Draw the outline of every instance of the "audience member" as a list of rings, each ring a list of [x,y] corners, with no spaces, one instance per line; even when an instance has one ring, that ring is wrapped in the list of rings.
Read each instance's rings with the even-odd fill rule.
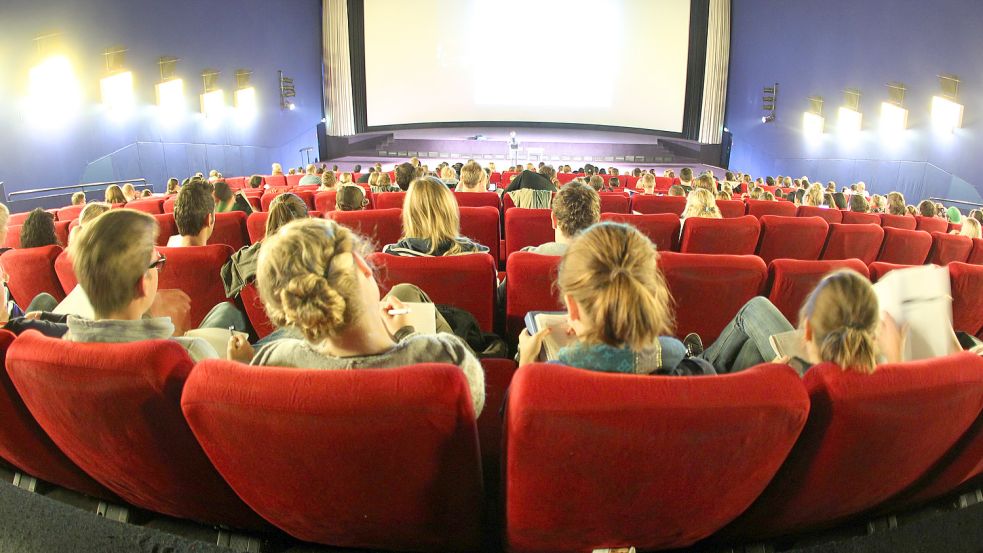
[[[693,187],[692,179],[693,181],[693,170],[689,167],[683,167],[680,172],[680,177],[681,184],[685,187]]]
[[[668,194],[670,196],[682,197],[686,195],[685,191],[681,185],[675,184],[669,187]]]
[[[368,204],[368,200],[366,199],[364,189],[360,186],[343,186],[336,192],[336,209],[340,211],[354,211],[363,210]]]
[[[853,212],[863,213],[867,213],[871,210],[865,197],[859,194],[854,194],[850,196],[849,210]]]
[[[551,224],[555,234],[554,241],[537,246],[529,246],[521,250],[546,255],[563,255],[566,251],[569,244],[579,233],[599,221],[600,217],[600,198],[598,194],[591,186],[587,186],[580,183],[571,182],[561,188],[554,199],[551,214]]]
[[[320,178],[320,185],[317,191],[324,191],[335,190],[338,185],[336,177],[334,172],[330,171],[325,171]]]
[[[412,158],[410,163],[405,162],[397,166],[395,170],[395,178],[397,186],[403,191],[407,191],[410,184],[416,176],[416,169],[420,162],[416,158]]]
[[[378,174],[377,185],[370,190],[374,193],[383,192],[398,192],[402,190],[398,186],[391,184],[390,177],[388,173],[383,172]]]
[[[935,218],[938,214],[936,204],[928,200],[922,200],[917,207],[918,211],[921,216]]]
[[[121,189],[123,195],[127,202],[135,200],[139,198],[139,196],[133,184],[129,183],[125,183]]]
[[[105,197],[104,199],[106,203],[115,204],[125,204],[127,200],[123,193],[122,189],[117,185],[111,185],[105,189]]]
[[[902,216],[906,215],[906,208],[904,196],[899,192],[894,191],[889,193],[887,196],[887,213],[893,215]]]
[[[960,235],[969,237],[975,239],[983,238],[981,235],[981,223],[975,218],[968,217],[962,220],[960,231],[952,231],[952,233],[957,233]]]
[[[440,177],[444,184],[453,189],[458,186],[459,180],[457,177],[457,173],[452,166],[447,165],[440,169]]]
[[[703,188],[696,188],[689,193],[686,204],[681,217],[684,220],[691,218],[713,218],[720,219],[722,216],[716,204],[713,193]]]
[[[54,245],[60,245],[55,232],[54,215],[40,208],[36,208],[31,211],[21,227],[20,240],[20,247],[24,249]]]
[[[284,175],[282,165],[279,163],[272,163],[271,175],[276,176],[282,176]]]
[[[305,175],[299,180],[298,184],[299,186],[314,185],[319,185],[321,181],[320,175],[317,172],[317,167],[313,164],[308,164]]]
[[[398,243],[385,245],[382,252],[394,255],[409,256],[439,256],[475,253],[487,253],[489,248],[460,235],[459,209],[453,193],[436,177],[422,177],[414,180],[405,196],[402,211],[403,236]]]
[[[79,214],[78,225],[71,229],[69,235],[69,245],[73,242],[77,234],[87,225],[97,217],[110,210],[112,205],[102,202],[91,202],[85,206]]]
[[[76,206],[85,205],[86,199],[85,193],[80,191],[75,193],[71,197],[71,205]]]
[[[456,190],[459,192],[483,192],[487,190],[486,185],[486,180],[487,176],[478,163],[471,159],[461,167],[460,174],[460,178]]]
[[[179,182],[177,178],[170,177],[166,184],[165,194],[168,195],[176,194],[178,190],[179,186]]]
[[[215,217],[215,203],[212,193],[213,188],[211,184],[200,180],[193,180],[187,185],[181,188],[175,203],[174,216],[179,235],[170,237],[168,247],[185,246],[205,246],[214,229]]]

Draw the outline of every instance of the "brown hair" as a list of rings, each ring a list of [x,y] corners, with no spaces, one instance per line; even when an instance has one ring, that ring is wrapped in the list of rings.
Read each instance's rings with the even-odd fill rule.
[[[657,267],[657,255],[652,242],[634,227],[616,223],[601,223],[591,227],[577,237],[570,245],[560,264],[558,279],[559,288],[564,295],[569,295],[583,310],[582,317],[591,323],[589,335],[580,337],[587,342],[602,343],[617,347],[625,345],[636,351],[652,346],[660,335],[671,334],[673,325],[672,302],[664,277]]]
[[[668,194],[670,196],[678,196],[680,197],[685,196],[685,191],[681,185],[675,185],[675,184],[669,187]]]
[[[194,236],[199,234],[203,228],[208,225],[208,216],[215,212],[215,201],[212,195],[213,189],[212,185],[200,179],[194,179],[181,188],[175,201],[174,212],[175,222],[181,236]]]
[[[274,198],[269,207],[269,212],[265,228],[265,236],[271,236],[288,223],[296,219],[307,218],[309,215],[306,203],[296,195],[291,193],[284,193]]]
[[[600,218],[600,199],[598,193],[591,187],[578,183],[572,182],[561,188],[554,198],[552,209],[559,229],[568,237],[573,237],[585,229],[598,222]]]
[[[803,205],[818,207],[823,206],[824,196],[824,191],[821,185],[817,183],[812,183],[808,188],[803,198]]]
[[[938,209],[934,203],[928,200],[924,200],[918,203],[917,209],[921,215],[927,217],[936,217],[938,213]]]
[[[411,182],[416,176],[416,166],[410,163],[404,162],[396,167],[395,172],[395,180],[400,189],[406,191],[409,187]]]
[[[349,186],[342,186],[336,193],[336,209],[340,211],[353,211],[362,210],[367,203],[364,190],[359,186]]]
[[[865,213],[869,212],[869,207],[868,203],[866,199],[863,195],[859,194],[853,194],[850,198],[850,211],[854,212]]]
[[[20,242],[20,247],[25,249],[59,244],[55,231],[54,220],[54,215],[45,211],[41,208],[36,208],[31,211],[21,227]]]
[[[117,185],[112,185],[106,188],[104,198],[106,203],[115,204],[121,204],[126,203],[126,199],[121,188]]]
[[[887,196],[887,210],[889,214],[894,215],[902,216],[906,215],[906,206],[904,197],[900,192],[892,191]]]
[[[880,323],[880,316],[878,299],[869,280],[852,270],[839,270],[826,275],[808,297],[800,312],[800,320],[803,326],[808,319],[813,342],[818,345],[820,360],[835,363],[844,369],[850,369],[869,374],[875,370],[877,351],[877,334]]]
[[[707,190],[712,194],[715,193],[715,184],[713,178],[710,176],[705,174],[700,176],[694,184],[694,187]]]
[[[454,255],[461,252],[461,245],[455,240],[460,234],[460,220],[458,204],[453,194],[442,181],[433,177],[421,177],[412,181],[404,200],[402,212],[403,238],[421,238],[430,240],[430,254],[437,250],[440,245],[450,242],[450,247],[444,255]]]

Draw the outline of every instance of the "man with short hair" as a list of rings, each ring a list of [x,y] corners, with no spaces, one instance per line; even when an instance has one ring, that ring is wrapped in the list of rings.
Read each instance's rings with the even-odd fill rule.
[[[486,191],[485,182],[486,184],[486,174],[478,163],[472,160],[463,165],[460,170],[459,182],[456,188],[457,192],[482,192]]]
[[[299,180],[298,184],[299,186],[310,185],[320,185],[320,177],[317,171],[317,167],[313,164],[309,164],[306,169],[305,175]]]
[[[395,172],[395,180],[400,189],[404,191],[408,190],[410,183],[416,176],[417,169],[412,163],[404,162],[396,167]]]
[[[551,213],[551,222],[555,235],[554,241],[537,246],[529,246],[521,250],[546,255],[564,255],[569,244],[579,233],[599,221],[600,217],[600,198],[598,193],[590,186],[575,182],[572,182],[561,188],[554,198]]]
[[[693,176],[693,172],[692,168],[688,167],[683,167],[680,172],[680,177],[681,185],[685,187],[692,187]]]
[[[195,179],[179,191],[175,204],[174,219],[180,235],[169,237],[168,247],[187,246],[205,246],[213,231],[215,222],[215,201],[212,195],[213,189],[211,185],[203,181]]]

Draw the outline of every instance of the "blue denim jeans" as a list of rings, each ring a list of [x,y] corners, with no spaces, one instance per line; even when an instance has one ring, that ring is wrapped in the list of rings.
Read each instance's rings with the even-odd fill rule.
[[[716,341],[705,350],[701,357],[712,364],[719,374],[741,371],[759,364],[772,361],[777,355],[770,344],[769,339],[772,335],[794,330],[791,324],[767,298],[756,296],[750,300],[740,309],[735,317],[725,328]]]

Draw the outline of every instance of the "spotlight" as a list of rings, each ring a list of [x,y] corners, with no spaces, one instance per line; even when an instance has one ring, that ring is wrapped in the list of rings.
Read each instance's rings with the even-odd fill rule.
[[[279,80],[281,109],[287,109],[293,111],[296,106],[292,100],[296,95],[295,89],[292,78],[285,77],[282,70],[278,70]]]
[[[204,92],[200,95],[201,113],[208,119],[216,119],[220,117],[224,114],[225,106],[225,100],[224,91],[217,87],[217,80],[220,72],[216,70],[205,70],[202,74],[204,85]]]
[[[240,69],[235,73],[236,83],[236,89],[234,93],[234,102],[237,117],[241,122],[245,122],[254,118],[257,112],[257,104],[255,88],[250,85],[249,78],[252,73],[247,70]]]
[[[837,130],[842,134],[853,135],[860,134],[862,127],[862,114],[859,110],[860,95],[860,91],[856,89],[849,89],[844,91],[845,105],[840,107],[838,111]]]
[[[159,58],[159,62],[161,82],[155,85],[156,100],[162,114],[173,117],[184,111],[185,107],[183,80],[179,78],[174,78],[174,69],[178,58],[167,56]]]
[[[775,114],[771,114],[761,117],[761,122],[764,123],[768,123],[773,122],[776,118]]]
[[[821,137],[824,131],[825,120],[822,115],[823,101],[822,97],[810,97],[810,110],[803,113],[803,131],[806,136],[813,139]]]
[[[958,102],[958,87],[960,80],[956,75],[938,75],[943,94],[932,97],[932,113],[931,113],[933,128],[942,133],[951,134],[953,130],[962,126],[964,106]]]
[[[892,134],[899,133],[905,130],[907,124],[908,110],[898,105],[888,102],[882,102],[881,107],[881,113],[880,128],[883,133],[888,134]]]
[[[75,115],[80,107],[82,98],[81,88],[76,78],[70,61],[64,56],[56,55],[47,58],[30,70],[26,106],[26,113],[32,121],[42,126],[53,126]]]
[[[765,87],[763,88],[762,105],[762,109],[768,113],[761,118],[762,123],[766,123],[773,122],[776,118],[777,103],[778,95],[779,83],[775,83],[773,86]]]
[[[286,107],[287,107],[288,110],[293,111],[297,108],[296,107],[295,103],[291,102],[288,102]]]
[[[118,46],[109,49],[104,53],[107,71],[110,75],[100,80],[102,102],[109,111],[116,116],[127,116],[132,110],[135,103],[133,89],[133,76],[132,71],[123,71],[125,48]]]

